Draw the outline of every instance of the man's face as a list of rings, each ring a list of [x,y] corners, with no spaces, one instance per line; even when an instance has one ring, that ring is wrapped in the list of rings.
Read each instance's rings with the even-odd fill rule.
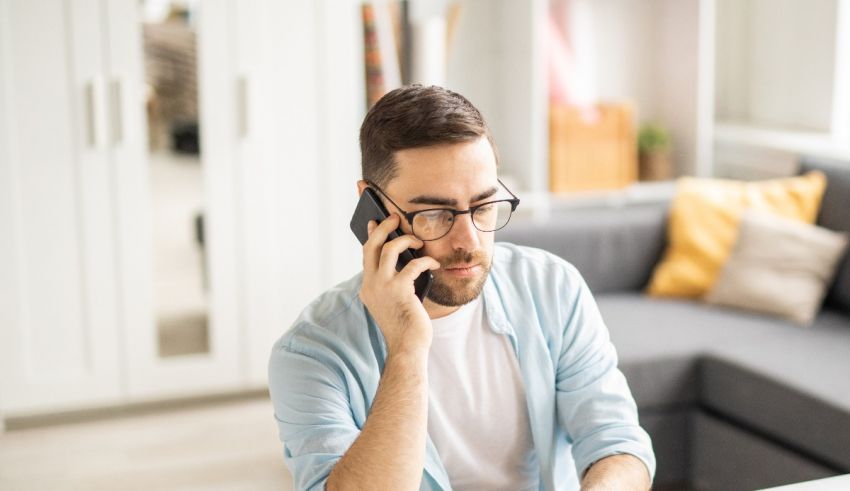
[[[398,174],[383,190],[406,212],[442,207],[464,210],[481,203],[503,198],[504,190],[498,183],[495,157],[487,137],[468,142],[396,151]],[[439,261],[442,268],[433,272],[435,278],[428,298],[436,304],[452,307],[465,304],[473,300],[480,294],[490,269],[494,243],[494,232],[480,232],[472,223],[471,214],[458,215],[449,233],[440,239],[426,242],[420,252]],[[402,228],[405,233],[411,233],[410,224],[402,218]],[[389,212],[401,213],[390,204],[386,203]]]

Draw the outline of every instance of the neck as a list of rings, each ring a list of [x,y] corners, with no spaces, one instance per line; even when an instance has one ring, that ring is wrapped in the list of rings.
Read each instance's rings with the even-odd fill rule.
[[[430,319],[435,319],[439,318],[444,317],[453,313],[458,310],[461,306],[445,306],[434,303],[430,299],[426,298],[423,304],[424,307],[429,316]]]

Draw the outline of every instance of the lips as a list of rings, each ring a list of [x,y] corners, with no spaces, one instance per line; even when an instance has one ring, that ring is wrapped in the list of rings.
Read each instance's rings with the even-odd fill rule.
[[[452,267],[444,268],[443,269],[446,273],[452,276],[457,277],[472,277],[476,275],[481,270],[480,265],[476,264],[470,264],[468,265],[456,265]]]

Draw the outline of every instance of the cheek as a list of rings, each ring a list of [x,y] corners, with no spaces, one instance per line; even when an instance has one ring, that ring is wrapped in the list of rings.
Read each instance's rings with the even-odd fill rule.
[[[437,259],[443,258],[451,254],[451,250],[444,250],[444,248],[440,246],[439,241],[435,241],[431,242],[426,242],[424,246],[418,250],[422,253],[422,254]]]
[[[491,257],[494,249],[495,237],[495,233],[491,232],[487,233],[483,232],[479,232],[479,241],[482,247],[487,253],[488,257]]]
[[[493,245],[495,241],[495,232],[484,232],[478,231],[478,237],[480,242],[485,249],[491,250]]]
[[[450,258],[455,252],[448,241],[440,240],[435,241],[426,242],[424,246],[418,250],[424,255],[440,260]],[[479,244],[478,251],[484,251],[488,258],[492,259],[494,248],[494,234],[479,232]]]

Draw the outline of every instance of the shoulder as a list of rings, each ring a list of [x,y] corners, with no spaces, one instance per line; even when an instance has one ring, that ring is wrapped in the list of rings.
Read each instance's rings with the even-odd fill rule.
[[[316,358],[326,355],[328,351],[338,351],[345,348],[351,337],[367,336],[368,323],[363,305],[358,295],[362,278],[360,273],[352,278],[333,287],[320,295],[305,308],[291,326],[273,345],[273,352],[293,352]]]
[[[527,325],[530,318],[537,319],[542,330],[550,333],[551,337],[556,337],[562,327],[570,323],[571,319],[577,312],[576,307],[592,297],[586,283],[579,272],[572,264],[560,257],[544,250],[507,243],[496,243],[491,276],[494,293],[499,297],[508,318],[518,325]]]
[[[535,284],[541,282],[550,284],[554,282],[560,284],[566,282],[578,287],[583,281],[579,272],[573,265],[564,259],[550,252],[541,249],[504,242],[497,242],[494,249],[492,271],[499,279],[509,281],[526,283],[531,282]]]

